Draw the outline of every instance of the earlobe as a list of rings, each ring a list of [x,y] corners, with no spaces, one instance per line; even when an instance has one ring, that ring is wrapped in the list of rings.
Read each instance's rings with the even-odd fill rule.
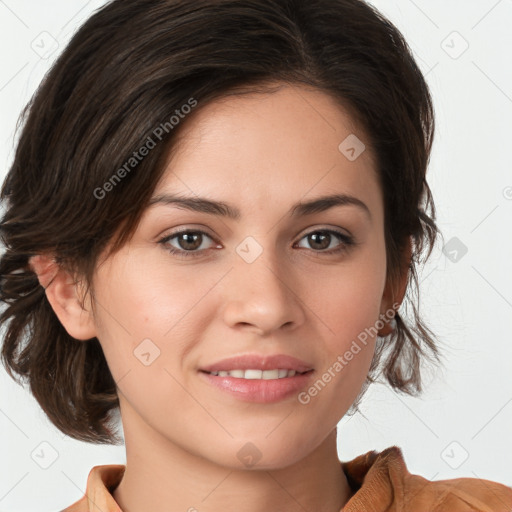
[[[393,306],[393,304],[401,304],[405,295],[409,274],[409,269],[412,257],[412,241],[409,236],[408,241],[403,253],[402,273],[399,282],[395,284],[393,291],[391,288],[391,284],[387,283],[385,292],[384,292],[382,304],[389,309],[390,305],[396,310]],[[385,311],[381,311],[381,318],[385,321],[385,325],[379,330],[378,335],[381,336],[386,336],[392,333],[394,326],[390,322],[392,319],[385,315],[387,308]]]
[[[78,293],[78,285],[70,274],[58,265],[51,255],[37,255],[30,258],[29,264],[33,271],[37,274],[40,284],[45,290],[46,296],[59,320],[70,336],[77,339],[84,340],[90,339],[96,336],[96,331],[92,311],[83,308]]]

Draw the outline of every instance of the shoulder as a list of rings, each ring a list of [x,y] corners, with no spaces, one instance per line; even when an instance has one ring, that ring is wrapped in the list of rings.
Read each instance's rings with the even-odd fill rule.
[[[381,452],[372,451],[360,456],[353,460],[342,464],[348,480],[355,493],[344,508],[343,512],[349,512],[382,505],[395,508],[373,508],[377,510],[448,512],[510,512],[512,508],[512,489],[502,484],[488,480],[475,478],[460,478],[435,481],[431,481],[421,476],[412,474],[407,469],[401,449],[395,445]]]
[[[495,512],[512,512],[512,488],[499,483],[484,479],[474,478],[459,478],[435,481],[429,481],[419,475],[408,475],[404,480],[404,496],[410,496],[409,503],[413,510],[421,510],[421,507],[428,503],[428,510],[453,512],[464,511]]]

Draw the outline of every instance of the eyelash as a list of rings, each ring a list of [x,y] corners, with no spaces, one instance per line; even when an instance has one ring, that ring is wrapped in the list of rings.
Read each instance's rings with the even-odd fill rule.
[[[199,234],[204,235],[215,241],[209,234],[201,230],[184,229],[166,236],[158,241],[170,253],[179,258],[199,257],[202,252],[208,249],[201,250],[187,251],[182,249],[180,250],[168,245],[169,241],[183,234]],[[336,230],[326,229],[318,229],[305,234],[299,241],[312,234],[321,233],[334,234],[342,243],[337,248],[328,250],[311,250],[319,254],[331,255],[341,253],[347,250],[356,243],[352,237]]]

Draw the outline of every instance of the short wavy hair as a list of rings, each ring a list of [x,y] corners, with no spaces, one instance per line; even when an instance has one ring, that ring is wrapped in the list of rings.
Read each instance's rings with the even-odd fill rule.
[[[53,253],[58,264],[84,279],[88,290],[99,254],[112,242],[109,255],[121,248],[132,235],[165,168],[165,162],[181,130],[193,113],[172,129],[162,130],[161,142],[100,200],[96,191],[122,167],[151,134],[192,98],[198,101],[194,113],[213,100],[247,92],[272,92],[272,82],[309,86],[330,95],[362,126],[376,158],[385,209],[385,235],[388,279],[395,283],[405,269],[408,273],[406,300],[412,304],[412,315],[396,314],[397,328],[389,335],[377,338],[375,355],[361,393],[349,412],[358,410],[359,400],[369,384],[382,377],[397,391],[414,395],[421,393],[421,361],[439,361],[438,341],[419,315],[417,264],[430,255],[439,232],[435,220],[435,210],[426,175],[434,132],[434,111],[429,89],[403,36],[391,22],[363,0],[113,0],[97,11],[84,23],[61,54],[20,116],[18,141],[14,159],[3,184],[0,199],[5,209],[0,226],[0,233],[5,249],[0,260],[0,299],[4,306],[0,319],[5,331],[0,358],[10,376],[16,380],[15,374],[29,381],[30,390],[54,426],[74,439],[100,444],[120,444],[111,415],[119,409],[117,389],[97,337],[86,341],[73,339],[58,320],[28,260],[34,254]],[[411,243],[412,257],[404,262],[403,254]]]

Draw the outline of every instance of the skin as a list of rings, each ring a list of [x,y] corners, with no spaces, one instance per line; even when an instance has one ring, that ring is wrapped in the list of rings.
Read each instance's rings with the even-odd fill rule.
[[[195,113],[183,127],[179,149],[172,157],[154,194],[179,193],[223,201],[239,208],[242,218],[235,220],[158,203],[147,209],[132,239],[117,253],[97,266],[94,278],[94,310],[90,296],[82,309],[80,287],[62,270],[43,257],[32,261],[43,285],[51,305],[68,333],[81,340],[97,336],[118,387],[127,458],[125,475],[112,495],[125,512],[177,510],[265,512],[269,510],[338,512],[352,496],[337,455],[336,426],[359,394],[374,354],[375,338],[369,337],[366,346],[305,406],[294,396],[274,404],[247,403],[213,387],[199,378],[198,368],[231,356],[249,353],[290,354],[313,364],[317,380],[350,346],[354,339],[404,296],[406,273],[393,296],[386,275],[383,198],[377,178],[374,158],[365,135],[331,97],[314,89],[286,85],[273,94],[252,94],[215,101]],[[358,207],[349,204],[295,219],[287,213],[293,203],[335,193],[346,193],[366,203],[371,217]],[[321,246],[305,235],[332,228],[353,236],[357,244],[331,256],[322,252]],[[194,258],[180,259],[165,248],[186,249],[186,240],[177,236],[165,245],[158,240],[182,227],[207,231]],[[354,132],[368,147],[355,161],[350,161],[337,149],[341,141]],[[132,352],[148,337],[161,354],[147,367]],[[262,254],[249,264],[235,250],[250,235],[262,247]],[[256,446],[261,458],[253,467],[246,467],[236,455],[249,442]],[[333,234],[327,248],[344,246]],[[389,333],[388,325],[379,334]]]

